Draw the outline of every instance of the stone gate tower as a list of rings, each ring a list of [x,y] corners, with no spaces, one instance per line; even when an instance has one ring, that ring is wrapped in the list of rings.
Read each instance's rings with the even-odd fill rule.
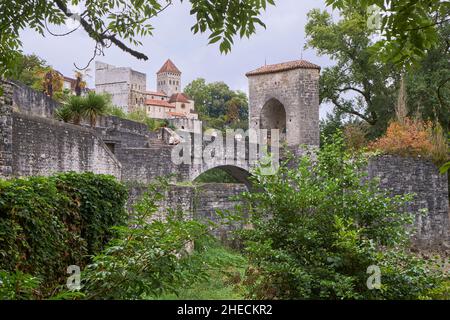
[[[320,67],[305,60],[300,60],[289,62],[264,66],[246,74],[249,80],[249,128],[258,129],[279,129],[281,139],[286,141],[289,147],[296,147],[300,145],[318,146],[320,141],[319,124],[319,83]]]

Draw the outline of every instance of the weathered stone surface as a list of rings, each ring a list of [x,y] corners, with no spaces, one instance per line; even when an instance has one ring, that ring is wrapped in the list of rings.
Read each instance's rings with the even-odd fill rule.
[[[12,84],[14,88],[13,93],[13,106],[15,110],[29,115],[33,115],[42,117],[53,118],[54,110],[58,108],[60,104],[43,93],[35,90],[17,81],[7,80]]]
[[[116,155],[118,159],[122,164],[122,175],[124,181],[134,181],[142,183],[148,183],[156,179],[156,177],[174,175],[174,179],[178,181],[185,181],[188,179],[189,171],[189,165],[175,165],[171,159],[172,146],[164,145],[157,145],[150,148],[121,148],[116,151]]]
[[[14,143],[12,147],[13,157],[12,171],[14,176],[50,175],[56,172],[74,171],[79,172],[91,172],[101,174],[109,174],[121,179],[121,165],[99,136],[92,130],[82,127],[44,118],[18,113],[12,113],[13,127],[12,134]]]
[[[211,229],[214,236],[223,241],[233,244],[231,231],[236,230],[242,227],[241,223],[236,223],[224,224],[216,210],[232,210],[241,202],[232,199],[248,190],[243,184],[226,184],[212,183],[195,186],[186,186],[172,185],[165,195],[164,200],[159,203],[160,212],[155,215],[159,218],[162,213],[170,209],[180,210],[186,213],[186,218],[190,219],[194,218],[200,221],[212,221],[222,225],[220,227]],[[128,208],[132,211],[132,206],[140,199],[147,188],[143,186],[130,185],[129,190],[129,197]]]
[[[0,79],[0,84],[3,94],[0,94],[0,178],[5,178],[9,177],[12,173],[12,165],[13,161],[12,146],[13,143],[12,138],[12,104],[12,100],[13,88],[11,84],[5,82]]]
[[[422,249],[434,249],[448,251],[450,247],[449,199],[448,194],[448,180],[447,175],[441,175],[438,169],[431,161],[420,158],[407,158],[396,156],[379,156],[370,160],[368,168],[368,174],[369,178],[380,178],[380,187],[386,190],[390,190],[393,195],[402,195],[408,193],[413,193],[416,195],[413,201],[409,203],[406,209],[407,211],[416,213],[421,209],[427,209],[428,214],[423,216],[418,214],[416,217],[415,224],[416,233],[413,239],[415,246]]]
[[[233,214],[235,210],[235,206],[241,203],[233,198],[248,190],[243,184],[216,184],[212,183],[199,186],[196,191],[196,196],[194,206],[193,216],[200,221],[212,221],[218,224],[218,228],[213,229],[213,234],[219,239],[224,242],[234,244],[231,232],[243,228],[242,222],[236,222],[225,224],[221,217],[218,215],[216,210],[220,210],[225,213],[229,210]]]
[[[249,76],[249,127],[257,130],[261,128],[261,124],[267,122],[262,116],[264,107],[273,102],[281,103],[285,110],[286,116],[285,122],[286,126],[286,138],[288,146],[297,146],[302,144],[318,146],[320,141],[319,128],[319,78],[320,70],[316,69],[295,69],[282,72]]]

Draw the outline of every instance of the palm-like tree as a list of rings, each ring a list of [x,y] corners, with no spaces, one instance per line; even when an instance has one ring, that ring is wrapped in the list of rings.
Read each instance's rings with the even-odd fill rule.
[[[107,114],[108,104],[107,99],[102,95],[95,94],[94,92],[90,92],[87,96],[83,98],[84,102],[82,108],[82,116],[89,120],[91,127],[95,126],[98,117]]]
[[[70,96],[70,97],[67,103],[67,107],[68,107],[71,113],[71,120],[74,124],[79,125],[81,124],[81,121],[83,117],[83,113],[84,107],[85,102],[83,98],[78,96]]]
[[[83,117],[84,104],[85,104],[84,98],[77,96],[70,96],[68,100],[59,108],[55,112],[55,117],[59,120],[66,122],[71,122],[79,126]]]
[[[67,123],[71,121],[72,119],[72,112],[68,106],[69,105],[64,105],[56,109],[54,114],[56,119]]]

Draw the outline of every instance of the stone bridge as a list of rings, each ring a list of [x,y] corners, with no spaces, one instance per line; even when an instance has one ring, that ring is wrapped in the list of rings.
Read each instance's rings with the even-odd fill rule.
[[[0,178],[35,175],[48,175],[63,171],[104,173],[113,175],[131,186],[144,185],[161,176],[175,175],[176,182],[192,181],[209,170],[216,168],[222,169],[244,184],[249,185],[248,179],[254,160],[248,157],[250,147],[245,149],[246,158],[239,162],[226,150],[229,160],[202,161],[178,164],[172,160],[177,146],[172,144],[166,131],[150,132],[145,124],[112,117],[101,117],[95,129],[55,121],[52,113],[57,106],[55,102],[40,93],[16,84],[0,81],[4,93],[0,98]],[[281,137],[288,147],[295,150],[301,145],[315,147],[319,146],[319,103],[318,84],[320,67],[302,60],[287,63],[265,66],[247,74],[249,81],[249,128],[256,130],[265,129],[279,129]],[[416,198],[408,209],[414,213],[421,209],[427,209],[429,213],[426,217],[418,216],[416,220],[417,232],[415,236],[416,243],[423,247],[450,247],[448,188],[447,176],[441,175],[432,163],[423,159],[403,159],[396,157],[382,157],[372,161],[368,169],[369,177],[381,177],[380,187],[395,194],[416,193]],[[199,195],[204,201],[201,210],[193,210],[208,218],[214,216],[214,209],[224,205],[231,206],[226,195],[237,193],[239,188],[223,185],[201,191]],[[187,189],[182,192],[175,191],[170,198],[172,204],[186,203],[186,209],[194,206],[197,201],[191,197],[193,190]],[[203,198],[201,192],[209,196]],[[180,198],[182,194],[186,195],[185,199]]]

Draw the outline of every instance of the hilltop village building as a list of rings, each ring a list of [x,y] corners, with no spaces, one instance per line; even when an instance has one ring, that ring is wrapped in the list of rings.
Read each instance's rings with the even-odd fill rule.
[[[107,93],[111,95],[113,104],[120,108],[126,113],[141,109],[145,111],[149,117],[159,119],[174,119],[178,118],[191,119],[198,119],[198,115],[195,111],[195,105],[194,101],[182,92],[181,77],[181,72],[169,58],[164,64],[158,72],[156,78],[157,82],[156,91],[147,91],[146,74],[134,70],[128,67],[119,67],[101,62],[96,62],[95,69],[95,82],[96,92],[101,93]]]

